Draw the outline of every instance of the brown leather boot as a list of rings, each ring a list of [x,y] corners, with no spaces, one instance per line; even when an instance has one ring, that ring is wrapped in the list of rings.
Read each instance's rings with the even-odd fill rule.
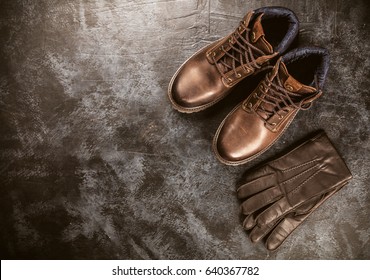
[[[327,73],[329,62],[329,55],[326,49],[312,47],[306,48],[296,49],[288,53],[278,60],[271,72],[267,74],[265,78],[248,98],[235,107],[223,121],[216,132],[213,143],[213,149],[218,159],[223,163],[229,165],[236,165],[243,164],[257,157],[264,152],[274,144],[284,132],[297,114],[299,110],[306,110],[310,108],[313,101],[322,94],[321,90]]]
[[[291,10],[281,7],[268,7],[255,10],[248,13],[235,31],[229,35],[203,48],[188,59],[177,71],[169,84],[168,95],[173,107],[180,112],[190,113],[203,110],[211,106],[226,96],[233,87],[246,77],[253,75],[266,69],[271,59],[284,52],[289,46],[295,38],[298,32],[298,21],[296,16]]]

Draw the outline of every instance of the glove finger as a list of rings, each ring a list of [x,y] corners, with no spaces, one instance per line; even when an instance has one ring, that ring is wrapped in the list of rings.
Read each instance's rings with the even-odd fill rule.
[[[259,241],[267,235],[273,230],[276,223],[272,223],[272,224],[265,225],[261,227],[257,225],[257,226],[254,227],[250,233],[249,237],[252,242],[254,243]]]
[[[313,198],[307,203],[298,208],[294,213],[287,214],[283,220],[274,228],[269,236],[266,240],[265,246],[269,250],[276,250],[295,229],[312,213],[321,205],[328,199],[343,187],[346,183],[343,184],[336,189],[329,192],[323,195]],[[300,212],[304,214],[296,214]]]
[[[280,198],[281,198],[283,194],[278,186],[275,186],[257,194],[243,202],[241,206],[242,210],[243,215],[248,215],[274,202]]]
[[[295,213],[291,213],[287,214],[283,220],[271,231],[271,233],[267,239],[265,245],[268,250],[276,250],[294,230],[311,214],[316,207],[310,211],[304,214],[298,215]]]
[[[247,230],[249,230],[253,228],[256,225],[258,216],[266,209],[270,206],[268,205],[264,207],[255,212],[252,213],[245,217],[244,221],[243,222],[243,228]]]
[[[247,198],[264,190],[269,188],[275,184],[276,184],[276,180],[275,175],[273,172],[262,177],[257,178],[251,181],[249,181],[239,187],[237,191],[237,195],[239,199],[243,199]]]
[[[275,250],[285,239],[301,222],[304,215],[308,215],[307,212],[315,206],[315,204],[321,200],[321,196],[313,199],[301,209],[299,209],[300,212],[307,211],[302,215],[297,215],[296,211],[287,214],[283,216],[276,220],[270,222],[263,225],[256,224],[256,220],[260,217],[254,217],[255,225],[249,235],[250,240],[254,243],[259,241],[265,237],[265,236],[269,235],[265,245],[270,250]],[[289,223],[293,224],[292,228],[289,227]],[[284,230],[286,230],[286,235],[284,235]],[[249,216],[254,216],[253,214]]]
[[[243,222],[243,228],[247,230],[249,230],[255,226],[256,224],[256,218],[257,214],[255,213],[253,213],[251,214],[246,217],[245,218]]]
[[[284,241],[302,222],[305,218],[303,218],[303,216],[307,216],[310,214],[304,214],[306,215],[301,215],[298,217],[294,217],[294,215],[288,216],[283,219],[273,230],[267,239],[265,245],[268,250],[276,250]]]
[[[292,210],[292,208],[289,204],[286,197],[283,197],[274,203],[264,211],[257,217],[257,224],[261,227],[268,224],[272,223],[277,220],[282,218],[287,213]]]

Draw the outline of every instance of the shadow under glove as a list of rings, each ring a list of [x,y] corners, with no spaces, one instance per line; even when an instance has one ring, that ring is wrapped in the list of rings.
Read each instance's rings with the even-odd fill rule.
[[[241,207],[242,213],[246,216],[242,226],[247,230],[251,230],[250,235],[251,242],[256,242],[268,235],[265,246],[268,250],[274,250],[279,247],[290,234],[317,208],[346,184],[353,177],[346,165],[324,132],[320,133],[305,142],[286,154],[275,160],[271,161],[259,168],[246,174],[243,180],[244,184],[238,188],[238,198],[243,200]]]

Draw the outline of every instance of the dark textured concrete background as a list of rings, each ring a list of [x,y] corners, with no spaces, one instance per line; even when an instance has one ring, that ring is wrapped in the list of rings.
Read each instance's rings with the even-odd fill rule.
[[[1,258],[60,259],[301,259],[370,259],[370,218],[369,137],[370,85],[369,0],[300,1],[182,0],[175,1],[131,0],[44,0],[40,1],[0,0],[0,7],[0,184],[1,233],[0,250]],[[249,164],[237,167],[228,167],[218,163],[211,150],[212,138],[220,122],[236,103],[248,95],[255,83],[243,83],[226,99],[206,112],[189,115],[180,114],[172,109],[166,96],[167,86],[171,77],[184,60],[201,47],[233,30],[248,10],[269,5],[282,5],[295,10],[301,22],[299,45],[315,45],[327,47],[331,54],[331,67],[323,95],[309,111],[301,112],[283,137],[268,152]],[[241,226],[235,190],[238,181],[247,169],[272,156],[318,129],[324,129],[343,156],[353,174],[353,180],[311,216],[286,242],[278,251],[270,253],[260,244],[251,244]]]

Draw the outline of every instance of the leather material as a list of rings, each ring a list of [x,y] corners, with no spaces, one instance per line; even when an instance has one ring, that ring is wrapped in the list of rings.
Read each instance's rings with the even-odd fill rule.
[[[300,59],[305,58],[309,59],[313,55],[320,58],[323,62],[319,63],[315,69],[315,74],[317,78],[318,86],[321,90],[323,88],[329,68],[329,62],[330,58],[327,49],[322,48],[318,47],[310,46],[311,47],[299,48],[295,49],[291,51],[283,56],[283,62],[287,63],[291,63]],[[310,86],[314,86],[314,80],[312,80]]]
[[[298,33],[298,19],[291,10],[281,7],[268,7],[249,12],[243,19],[237,29],[229,35],[205,47],[190,57],[177,71],[171,80],[168,90],[168,94],[170,101],[175,109],[181,112],[190,113],[203,110],[211,106],[225,97],[230,91],[235,86],[241,81],[246,78],[267,69],[271,60],[287,49]],[[273,24],[274,19],[279,24],[283,20],[285,28],[278,32],[274,29],[278,24]],[[273,41],[269,43],[269,38]]]
[[[273,223],[263,226],[255,226],[251,231],[249,236],[252,242],[257,242],[264,238],[265,238],[265,246],[267,249],[272,251],[275,250],[282,245],[285,240],[298,226],[302,224],[304,220],[308,218],[310,214],[311,214],[328,199],[338,192],[341,188],[348,183],[344,183],[333,190],[321,196],[314,197],[305,204],[293,210],[282,218],[275,224]],[[305,209],[310,208],[307,210]]]
[[[275,51],[280,53],[280,54],[284,53],[287,49],[293,42],[299,31],[299,26],[296,15],[290,10],[279,7],[269,6],[271,7],[263,7],[256,10],[256,14],[263,13],[267,17],[272,19],[276,18],[281,19],[288,23],[289,27],[285,35],[281,40],[275,47]]]
[[[325,79],[328,67],[328,52],[324,49],[314,47],[295,50],[279,59],[272,70],[266,76],[248,98],[235,107],[231,112],[223,121],[216,132],[213,142],[213,149],[218,159],[223,163],[229,165],[236,165],[243,164],[259,156],[273,145],[285,131],[293,120],[299,110],[306,110],[310,108],[314,100],[321,96],[321,88]],[[303,84],[296,76],[305,81]]]
[[[281,157],[271,161],[255,170],[247,173],[243,179],[243,183],[237,190],[238,198],[242,200],[241,209],[245,217],[243,227],[247,230],[251,230],[250,235],[251,242],[256,242],[267,236],[265,245],[270,250],[274,250],[279,247],[290,234],[318,207],[348,183],[352,176],[346,165],[324,132],[321,132],[315,136]]]

